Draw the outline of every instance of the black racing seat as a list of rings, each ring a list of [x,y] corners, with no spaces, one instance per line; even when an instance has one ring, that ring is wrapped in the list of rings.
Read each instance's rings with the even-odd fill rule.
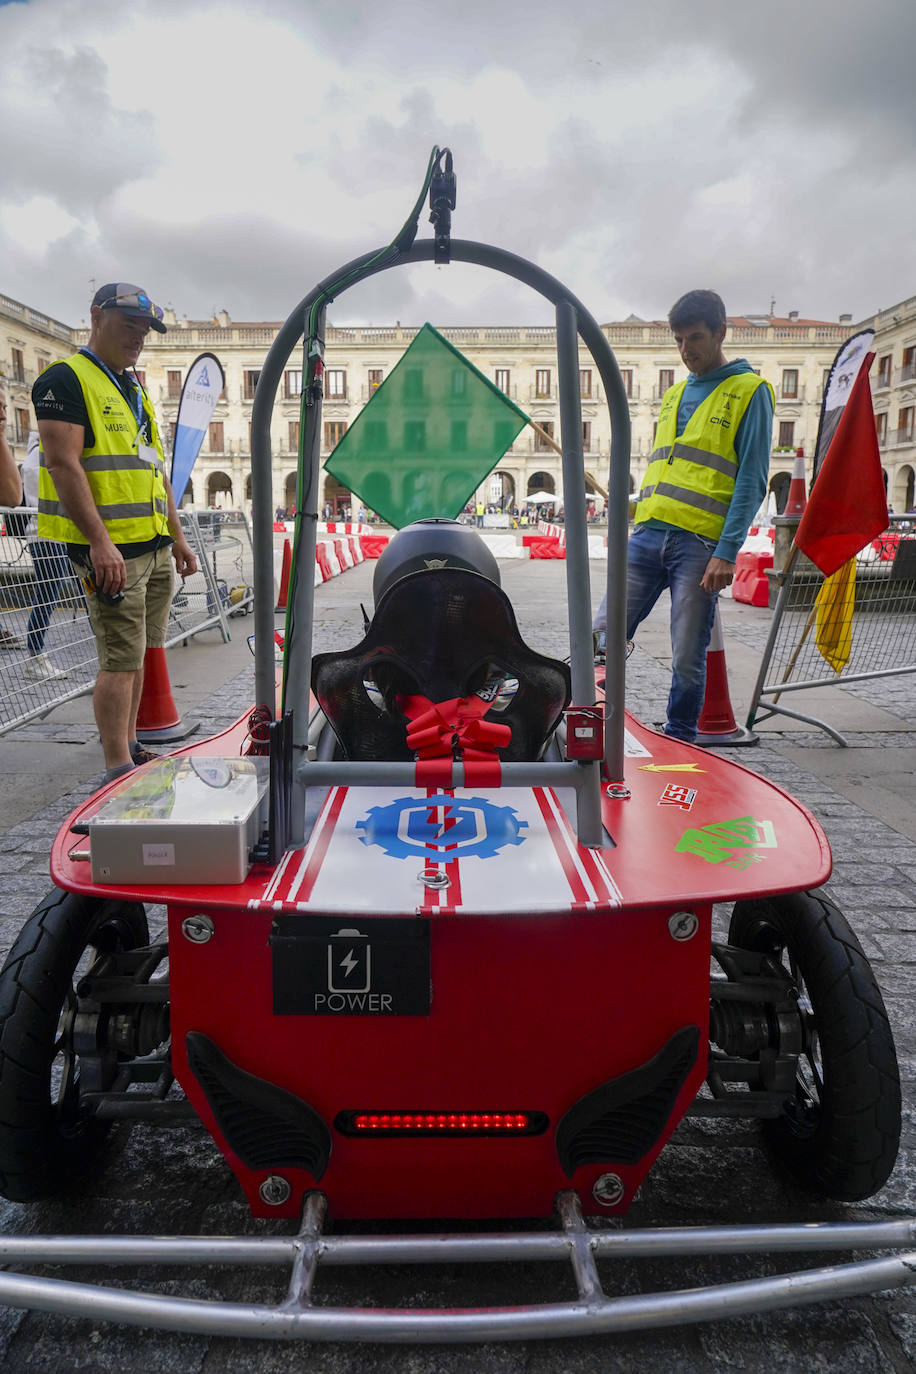
[[[493,581],[477,573],[456,567],[413,572],[396,581],[381,598],[363,641],[348,651],[315,655],[312,667],[312,689],[347,759],[405,761],[414,757],[406,742],[407,720],[398,705],[398,697],[420,695],[435,703],[478,694],[494,703],[483,719],[511,726],[511,740],[497,755],[504,761],[536,760],[542,754],[570,700],[570,682],[568,665],[530,650],[521,639],[509,599]]]

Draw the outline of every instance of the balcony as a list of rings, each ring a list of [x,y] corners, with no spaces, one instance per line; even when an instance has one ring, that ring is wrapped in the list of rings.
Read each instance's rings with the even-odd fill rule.
[[[895,384],[900,385],[911,381],[916,380],[916,362],[910,362],[897,369],[895,376]]]
[[[896,447],[907,445],[912,445],[914,442],[914,427],[911,425],[906,427],[893,430],[889,432],[889,445]]]

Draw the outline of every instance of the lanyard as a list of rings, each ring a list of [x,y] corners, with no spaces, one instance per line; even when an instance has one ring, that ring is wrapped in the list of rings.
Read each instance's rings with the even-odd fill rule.
[[[127,391],[118,377],[99,357],[86,347],[82,347],[80,351],[97,365],[115,385],[120,393],[127,401],[136,420],[139,430],[144,429],[145,419],[142,393],[138,383],[133,382],[126,374],[121,374],[123,380],[127,385]]]

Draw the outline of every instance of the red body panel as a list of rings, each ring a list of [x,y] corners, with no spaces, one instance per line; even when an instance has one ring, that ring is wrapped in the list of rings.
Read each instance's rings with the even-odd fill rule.
[[[824,834],[808,811],[781,790],[726,758],[664,737],[627,717],[626,795],[603,798],[603,816],[615,846],[598,854],[580,847],[556,797],[516,792],[513,804],[523,819],[521,838],[477,855],[433,857],[454,879],[449,894],[425,894],[418,860],[398,853],[361,820],[378,800],[372,789],[337,788],[345,805],[325,807],[310,840],[315,881],[297,895],[266,866],[255,866],[239,886],[92,885],[87,861],[70,856],[80,843],[65,826],[51,854],[53,880],[66,889],[169,905],[171,1013],[175,1074],[240,1179],[254,1214],[298,1216],[303,1193],[320,1182],[334,1214],[350,1217],[487,1217],[547,1215],[560,1188],[575,1186],[587,1212],[622,1212],[706,1076],[711,903],[762,893],[788,892],[818,886],[830,875],[830,856]],[[426,1015],[274,1014],[271,927],[284,912],[369,923],[393,917],[428,923],[431,1001]],[[230,1149],[187,1062],[185,1036],[202,1032],[236,1067],[306,1101],[330,1130],[331,1157],[320,1181],[300,1168],[248,1169]],[[577,1100],[653,1059],[679,1030],[696,1026],[700,1047],[670,1109],[635,1164],[609,1159],[564,1173],[556,1147],[556,1126]],[[547,1114],[546,1130],[530,1136],[353,1139],[333,1127],[337,1112],[350,1111],[531,1111]],[[182,751],[218,755],[245,752],[247,718],[223,735]],[[268,1174],[280,1172],[292,1189],[283,1205],[267,1206],[258,1191]],[[189,912],[210,916],[215,932],[207,943],[192,943],[181,931]],[[610,1171],[622,1181],[621,1197],[606,1207],[592,1195],[596,1178]],[[513,801],[510,791],[488,790],[492,805]],[[76,815],[91,817],[104,794],[96,794]],[[690,912],[688,937],[669,917]]]
[[[256,1214],[298,1216],[303,1192],[317,1182],[299,1171],[281,1170],[294,1189],[285,1207],[266,1207],[257,1192],[268,1171],[253,1174],[225,1147],[183,1051],[187,1031],[203,1031],[240,1068],[264,1076],[306,1100],[329,1125],[340,1110],[533,1110],[547,1113],[548,1127],[542,1135],[517,1138],[418,1138],[352,1139],[335,1132],[330,1162],[321,1183],[334,1215],[352,1217],[476,1217],[549,1215],[557,1191],[571,1184],[559,1164],[554,1137],[558,1120],[585,1093],[651,1059],[678,1029],[698,1025],[701,1052],[663,1135],[637,1166],[585,1166],[572,1176],[587,1211],[622,1211],[704,1078],[709,979],[709,909],[703,910],[695,937],[683,942],[671,938],[666,911],[586,912],[552,919],[444,917],[431,923],[431,1011],[428,1017],[274,1016],[271,1007],[270,914],[207,909],[217,928],[208,945],[194,945],[181,935],[179,911],[169,921],[174,1064],[182,1086],[224,1150]],[[600,1208],[590,1194],[596,1177],[612,1167],[627,1189],[617,1208]]]

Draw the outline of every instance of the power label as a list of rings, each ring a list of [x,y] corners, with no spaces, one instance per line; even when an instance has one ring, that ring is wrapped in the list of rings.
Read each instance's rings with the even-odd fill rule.
[[[270,938],[273,962],[273,1012],[278,1015],[358,1016],[426,1016],[430,1009],[430,954],[428,922],[399,918],[354,921],[351,917],[313,917],[291,912],[275,919]]]

